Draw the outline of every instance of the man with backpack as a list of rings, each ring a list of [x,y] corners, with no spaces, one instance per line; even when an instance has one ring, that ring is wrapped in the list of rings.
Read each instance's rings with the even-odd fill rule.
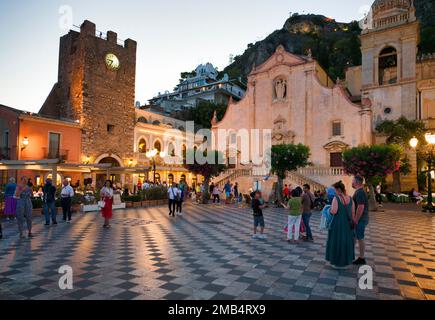
[[[51,215],[52,223],[53,225],[57,225],[57,218],[56,220],[57,210],[55,204],[55,200],[56,188],[52,183],[52,179],[48,178],[43,188],[42,187],[43,195],[43,209],[45,217],[45,226],[49,226],[50,224],[50,217]]]
[[[310,186],[306,183],[303,187],[302,203],[303,211],[302,218],[306,231],[306,236],[305,240],[308,241],[312,242],[313,240],[312,232],[309,224],[312,213],[313,208],[314,210],[315,202],[315,198],[313,194],[312,194],[310,190]]]

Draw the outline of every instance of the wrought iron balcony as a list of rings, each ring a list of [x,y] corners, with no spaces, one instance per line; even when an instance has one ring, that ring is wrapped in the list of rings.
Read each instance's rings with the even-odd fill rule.
[[[69,150],[60,149],[56,149],[42,148],[43,150],[44,158],[47,159],[58,159],[61,161],[67,161],[68,159]]]

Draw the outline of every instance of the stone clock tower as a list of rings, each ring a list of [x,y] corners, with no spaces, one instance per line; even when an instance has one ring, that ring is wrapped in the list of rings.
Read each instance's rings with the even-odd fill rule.
[[[82,161],[91,163],[112,162],[114,166],[127,166],[129,159],[133,159],[134,131],[135,112],[134,108],[135,88],[136,52],[137,46],[136,42],[130,39],[125,40],[122,45],[118,44],[117,34],[111,31],[107,31],[107,37],[103,38],[102,34],[96,32],[96,25],[89,21],[84,21],[79,32],[72,30],[60,39],[58,80],[41,109],[40,114],[53,117],[75,121],[80,123],[82,127]]]

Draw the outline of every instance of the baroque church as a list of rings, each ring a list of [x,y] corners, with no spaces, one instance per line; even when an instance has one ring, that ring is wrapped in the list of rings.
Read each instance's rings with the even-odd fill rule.
[[[402,116],[412,120],[423,120],[428,130],[435,128],[435,55],[417,57],[419,41],[419,23],[416,18],[413,0],[376,0],[360,36],[361,41],[362,65],[350,68],[346,72],[346,80],[333,82],[319,64],[310,56],[298,56],[285,51],[281,45],[271,57],[261,65],[253,68],[248,78],[248,87],[244,98],[238,102],[230,102],[225,116],[219,123],[216,117],[212,120],[215,148],[223,144],[216,138],[219,129],[228,130],[226,155],[235,163],[232,169],[216,179],[216,184],[228,179],[237,180],[245,189],[259,183],[266,194],[270,191],[274,180],[264,178],[268,171],[267,164],[258,166],[242,161],[240,154],[241,140],[236,136],[239,128],[271,130],[271,145],[283,143],[301,143],[310,147],[312,166],[290,174],[286,182],[295,185],[310,183],[314,189],[325,187],[341,179],[351,191],[351,178],[344,174],[342,166],[342,152],[346,148],[385,142],[385,138],[375,132],[376,125],[385,120],[395,120]],[[412,174],[402,177],[402,190],[408,190],[417,186],[417,163],[415,153],[409,152],[409,158],[413,167]]]

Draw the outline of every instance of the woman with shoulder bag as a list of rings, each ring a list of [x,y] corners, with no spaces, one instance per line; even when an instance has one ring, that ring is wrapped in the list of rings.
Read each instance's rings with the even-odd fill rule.
[[[101,213],[104,218],[104,223],[103,228],[110,228],[110,222],[109,222],[112,217],[112,212],[113,196],[114,192],[112,186],[112,182],[109,180],[107,180],[104,185],[100,192],[101,202],[100,203],[101,209]]]
[[[326,260],[329,261],[334,268],[342,269],[352,264],[353,260],[355,259],[353,233],[354,225],[353,218],[355,214],[355,206],[351,197],[347,195],[344,184],[341,181],[334,184],[336,195],[333,199],[330,212],[334,217],[329,230],[326,248]]]

